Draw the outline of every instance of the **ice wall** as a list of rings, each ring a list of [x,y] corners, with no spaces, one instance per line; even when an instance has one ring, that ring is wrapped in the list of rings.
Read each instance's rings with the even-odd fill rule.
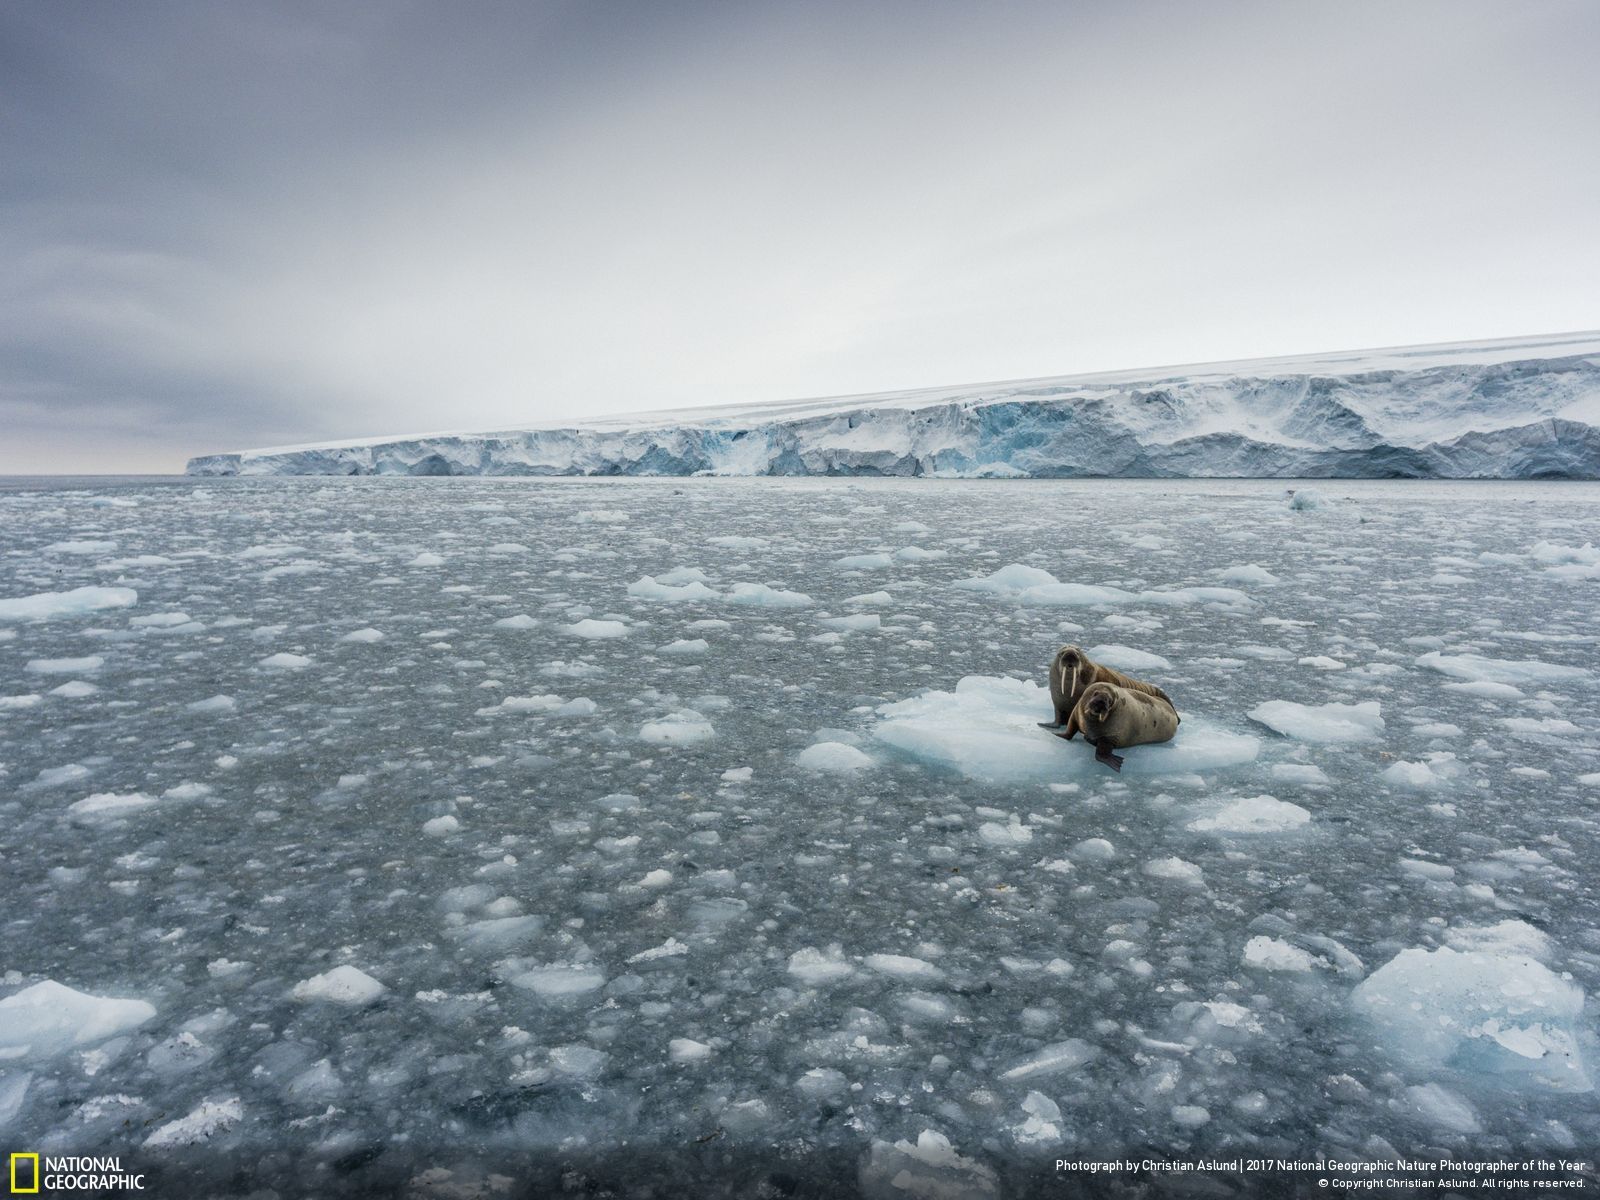
[[[208,455],[190,460],[189,474],[580,475],[856,475],[970,477],[1600,478],[1600,334],[1586,341],[1487,343],[1408,356],[1398,351],[1159,372],[1000,384],[806,403],[651,414],[551,428],[414,436]],[[1578,347],[1583,352],[1544,357],[1502,357]]]

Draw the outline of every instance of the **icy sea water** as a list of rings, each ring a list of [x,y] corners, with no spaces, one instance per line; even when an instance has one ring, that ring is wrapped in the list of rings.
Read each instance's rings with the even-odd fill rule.
[[[1156,1155],[1590,1157],[1600,1144],[1594,997],[1600,989],[1600,620],[1600,486],[1318,483],[1291,508],[1281,482],[279,480],[0,485],[0,1134],[46,1154],[115,1154],[194,1193],[495,1195],[559,1189],[598,1195],[1016,1195],[1060,1190],[1053,1159]],[[1045,732],[1044,664],[1068,640],[1163,684],[1185,718],[1178,744],[1132,751],[1120,777]]]

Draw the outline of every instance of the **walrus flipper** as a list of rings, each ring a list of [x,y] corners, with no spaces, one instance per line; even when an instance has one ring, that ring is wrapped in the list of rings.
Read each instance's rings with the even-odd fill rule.
[[[1111,767],[1115,771],[1120,773],[1125,758],[1114,753],[1115,748],[1109,739],[1103,739],[1096,745],[1096,759]]]
[[[1054,732],[1062,728],[1062,723],[1058,721],[1054,722],[1038,722],[1038,727]]]

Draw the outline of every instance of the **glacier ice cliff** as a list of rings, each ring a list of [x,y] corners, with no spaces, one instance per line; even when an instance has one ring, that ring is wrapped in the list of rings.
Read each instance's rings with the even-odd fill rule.
[[[497,432],[428,434],[203,455],[188,462],[190,475],[863,475],[961,477],[1234,477],[1600,479],[1600,332],[1065,377],[785,403],[651,413]]]

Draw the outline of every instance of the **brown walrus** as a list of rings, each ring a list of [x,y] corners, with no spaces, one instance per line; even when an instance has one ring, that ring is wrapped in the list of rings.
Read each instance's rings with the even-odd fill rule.
[[[1087,687],[1072,713],[1065,732],[1057,735],[1069,740],[1080,730],[1095,749],[1097,759],[1120,772],[1124,759],[1113,750],[1131,746],[1167,742],[1175,736],[1180,720],[1169,698],[1104,682],[1096,682]]]
[[[1058,731],[1067,726],[1073,713],[1087,688],[1094,683],[1107,683],[1159,698],[1171,705],[1172,701],[1161,688],[1133,678],[1112,668],[1092,662],[1080,647],[1068,645],[1059,649],[1052,661],[1049,672],[1050,692],[1056,719],[1051,723],[1039,722],[1041,728]]]

